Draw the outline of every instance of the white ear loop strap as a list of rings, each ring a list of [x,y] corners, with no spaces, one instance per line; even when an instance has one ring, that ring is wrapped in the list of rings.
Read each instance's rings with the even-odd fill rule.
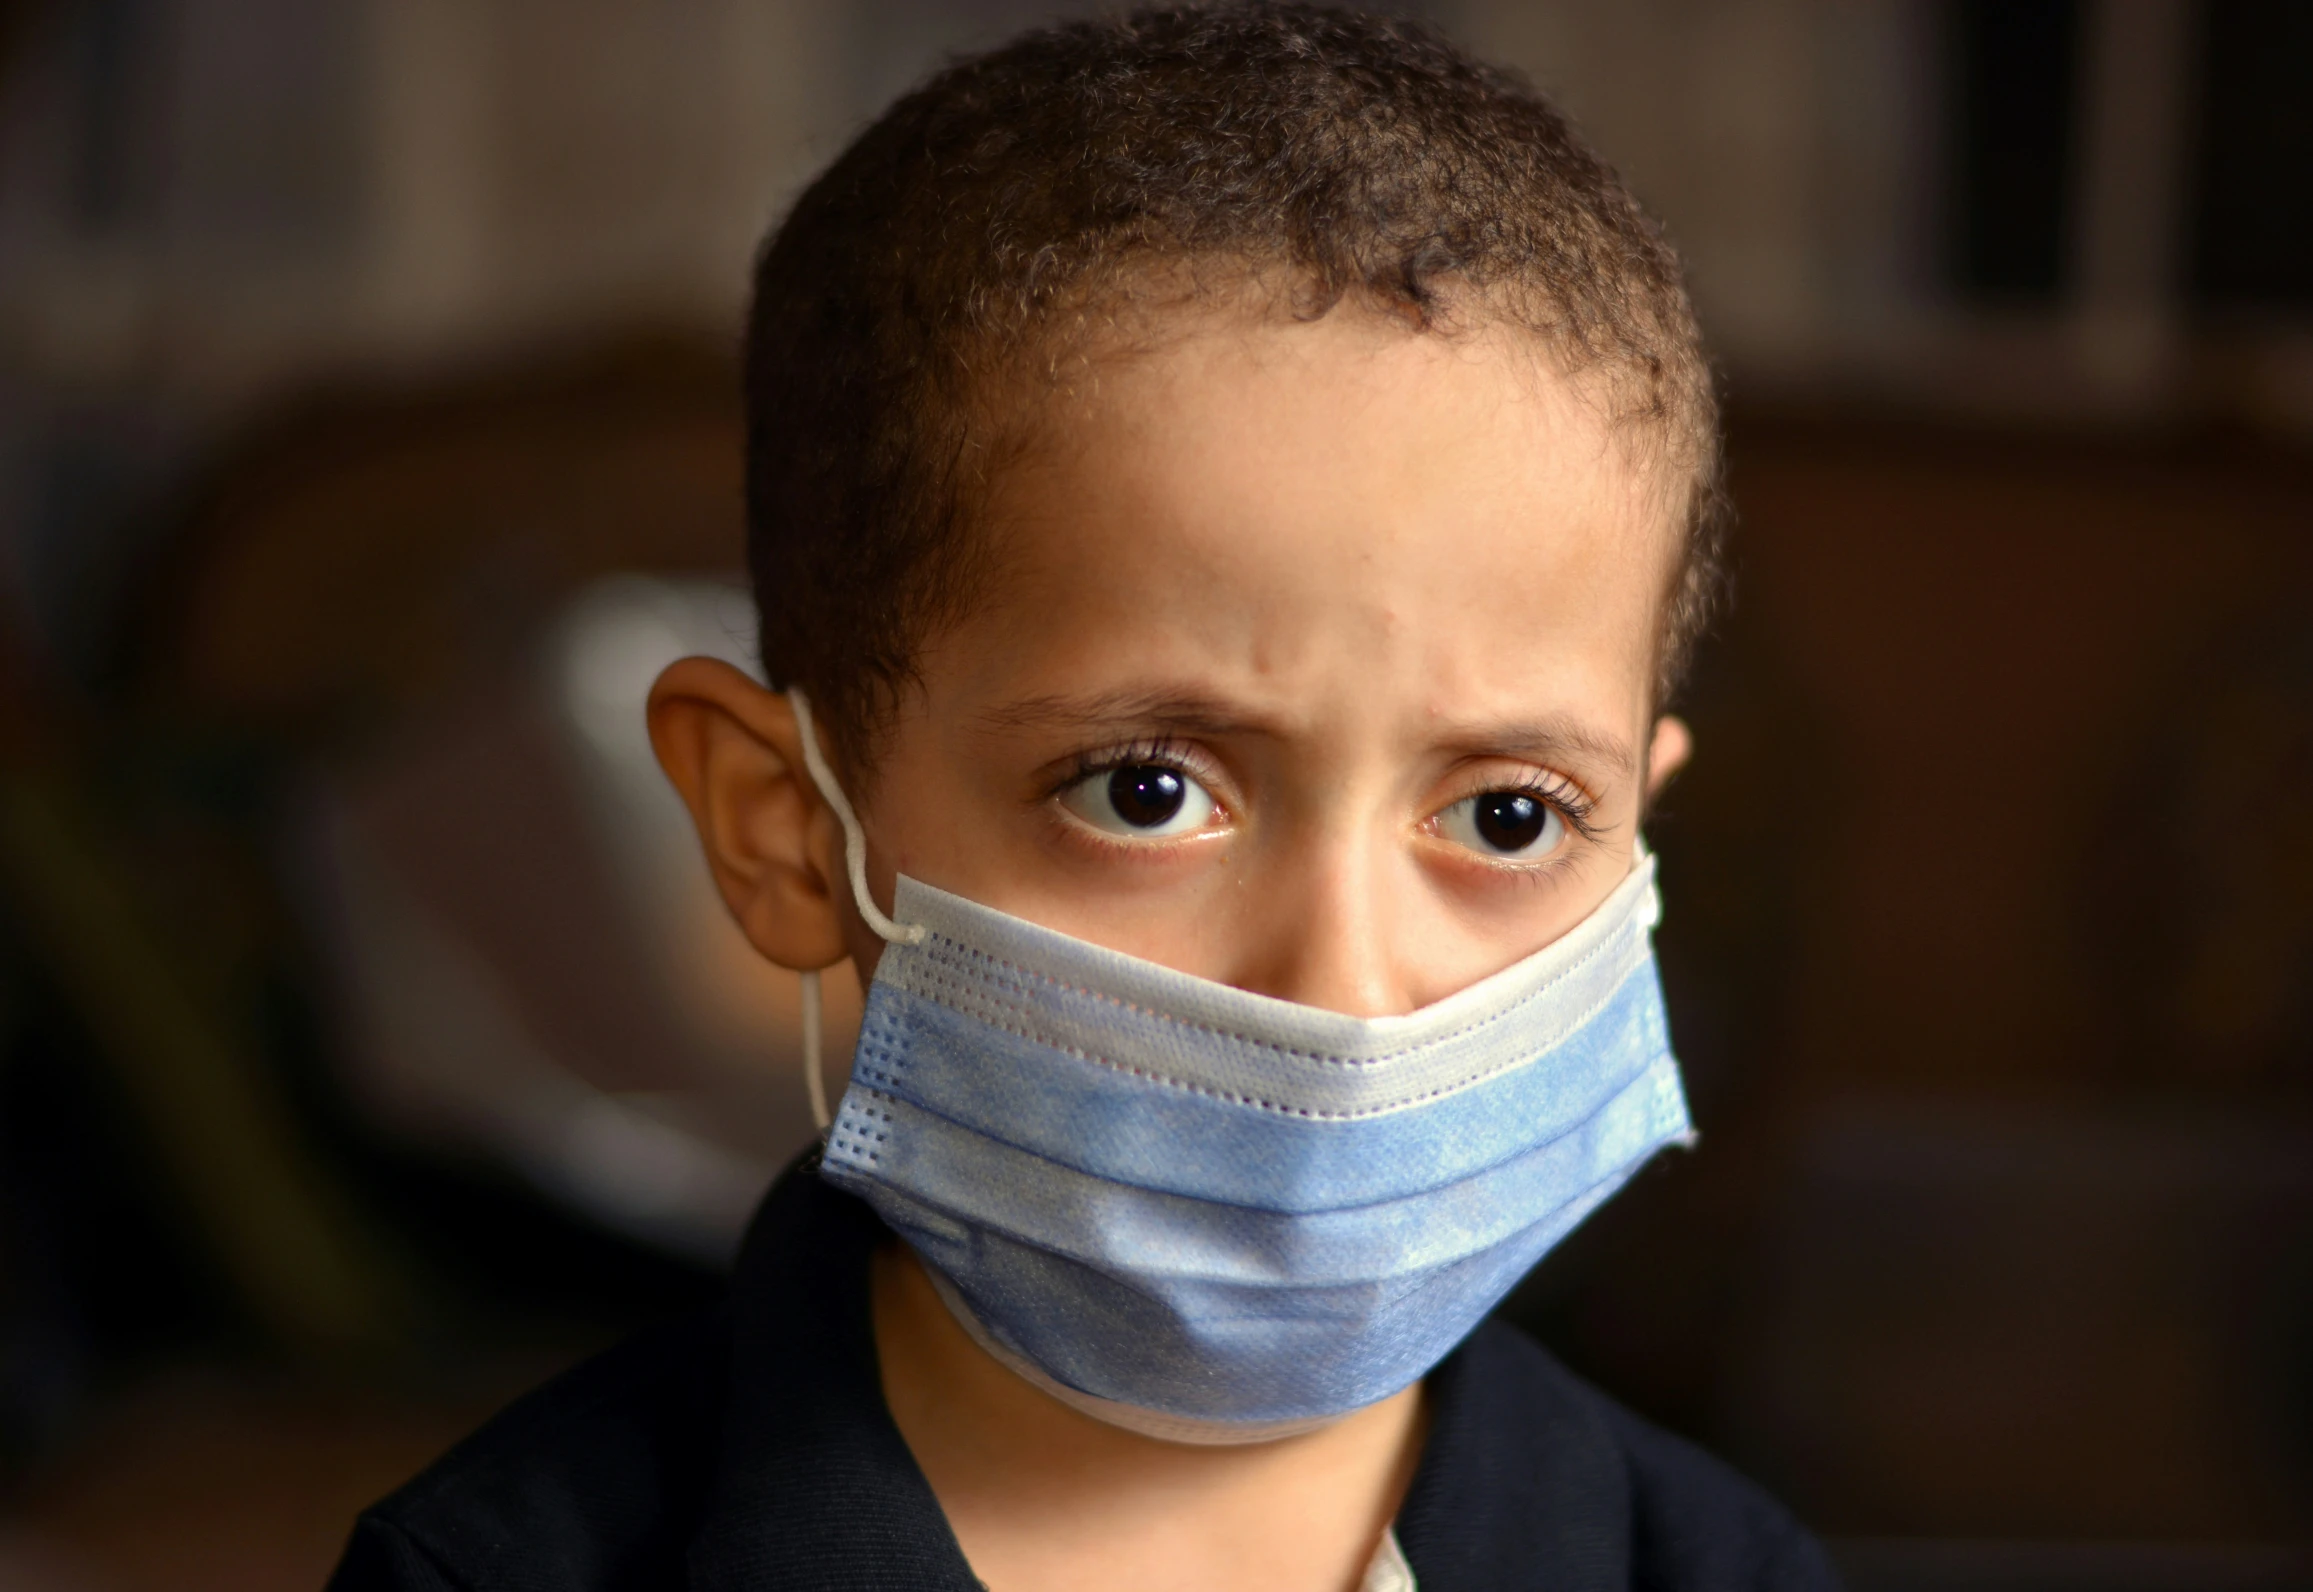
[[[817,740],[811,709],[801,688],[792,688],[787,692],[798,722],[805,764],[820,794],[834,812],[844,832],[847,869],[857,905],[867,924],[888,943],[912,945],[921,943],[928,931],[921,925],[900,925],[882,912],[871,897],[866,880],[864,830],[829,766]]]
[[[901,925],[883,913],[872,898],[866,882],[864,830],[821,751],[807,698],[800,688],[791,688],[787,693],[797,719],[805,765],[817,790],[837,817],[844,834],[847,872],[857,907],[868,926],[889,944],[919,945],[928,932],[923,925]],[[801,973],[801,1013],[807,1090],[816,1128],[824,1134],[831,1123],[822,1074],[823,1012],[820,974],[815,970]]]

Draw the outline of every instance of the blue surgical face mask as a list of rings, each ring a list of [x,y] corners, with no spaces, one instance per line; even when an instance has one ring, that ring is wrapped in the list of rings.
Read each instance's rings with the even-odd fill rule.
[[[1311,1429],[1404,1389],[1447,1355],[1535,1262],[1664,1145],[1692,1138],[1649,942],[1659,908],[1647,856],[1584,923],[1535,955],[1420,1012],[1371,1020],[1278,1000],[1177,972],[1048,930],[902,876],[887,918],[867,895],[862,832],[819,750],[801,694],[793,693],[813,780],[845,826],[850,879],[863,917],[889,943],[871,983],[848,1087],[830,1125],[818,1097],[816,981],[806,982],[806,1058],[826,1139],[820,1175],[862,1197],[914,1248],[957,1321],[989,1352],[1046,1392],[1101,1419],[1158,1437],[1195,1442],[1255,1442]]]

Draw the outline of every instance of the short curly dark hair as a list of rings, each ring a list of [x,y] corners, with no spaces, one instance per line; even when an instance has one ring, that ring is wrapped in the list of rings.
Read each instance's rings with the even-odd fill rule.
[[[1048,28],[949,66],[891,106],[804,192],[758,258],[746,342],[748,552],[769,679],[810,691],[845,761],[862,772],[929,635],[968,609],[986,562],[971,531],[976,494],[1002,444],[989,390],[1097,318],[1085,313],[1168,263],[1279,277],[1305,319],[1355,296],[1438,329],[1474,313],[1538,332],[1564,369],[1603,375],[1625,433],[1668,481],[1684,533],[1663,610],[1658,689],[1668,694],[1715,602],[1726,522],[1714,387],[1674,253],[1613,173],[1541,95],[1414,23],[1299,4],[1160,9]]]

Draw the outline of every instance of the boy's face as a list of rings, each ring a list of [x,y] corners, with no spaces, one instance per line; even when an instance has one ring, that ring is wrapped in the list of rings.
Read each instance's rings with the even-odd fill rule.
[[[1358,1016],[1408,1013],[1542,948],[1586,916],[1627,872],[1645,793],[1685,756],[1684,728],[1650,718],[1653,648],[1673,549],[1662,506],[1597,412],[1517,334],[1439,338],[1346,306],[1314,322],[1223,320],[1145,352],[1086,365],[1077,392],[1052,401],[1033,451],[998,478],[985,511],[995,562],[977,609],[933,643],[884,747],[863,812],[872,887],[887,907],[895,870],[1048,927],[1202,977]],[[662,759],[692,805],[727,900],[757,946],[784,966],[820,967],[848,952],[867,976],[882,948],[851,906],[837,828],[802,774],[788,706],[728,672],[680,664],[661,681],[652,709]]]
[[[1402,1014],[1448,995],[1538,950],[1586,916],[1627,872],[1646,785],[1683,756],[1684,730],[1650,721],[1653,650],[1672,549],[1663,511],[1596,411],[1515,334],[1443,339],[1346,307],[1312,323],[1224,321],[1148,352],[1087,365],[1078,392],[1054,402],[1035,450],[998,479],[986,510],[996,565],[979,608],[934,643],[879,763],[865,822],[879,896],[896,871],[1079,938],[1248,990],[1359,1015]],[[864,970],[881,947],[854,917],[848,939]]]

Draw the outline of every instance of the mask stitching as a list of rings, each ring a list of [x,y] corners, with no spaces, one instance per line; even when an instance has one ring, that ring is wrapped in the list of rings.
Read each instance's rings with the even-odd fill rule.
[[[880,1163],[880,1153],[871,1146],[889,1142],[894,1119],[890,1111],[871,1108],[847,1100],[839,1112],[830,1137],[830,1148],[859,1156],[870,1164]],[[853,1119],[864,1118],[886,1124],[884,1131],[874,1132],[846,1124],[846,1116]],[[866,1090],[868,1098],[889,1104],[894,1098],[880,1091]]]
[[[955,953],[1009,971],[1024,979],[1116,1007],[1121,1010],[1184,1029],[1218,1037],[1283,1056],[1347,1067],[1375,1066],[1394,1061],[1431,1046],[1447,1043],[1515,1015],[1520,1009],[1541,998],[1630,935],[1632,924],[1628,918],[1566,967],[1499,1010],[1479,1016],[1460,1028],[1375,1057],[1357,1058],[1301,1049],[1153,1009],[1105,992],[1094,990],[980,949],[935,929],[923,941],[907,946],[927,961],[944,960],[953,963]]]
[[[880,1164],[880,1152],[872,1146],[889,1142],[894,1121],[890,1112],[852,1101],[849,1088],[839,1103],[829,1141],[830,1149],[857,1155],[870,1165]],[[864,1056],[883,1057],[888,1065],[881,1070],[855,1062],[854,1073],[876,1075],[897,1086],[906,1050],[893,1044],[894,1032],[903,1022],[886,1011],[870,1011],[864,1020],[856,1049]],[[872,1143],[866,1131],[846,1124],[846,1118],[863,1117],[884,1122],[885,1130],[872,1133]],[[888,1106],[895,1097],[876,1089],[863,1089],[869,1099]]]
[[[1624,930],[1618,930],[1553,977],[1504,1008],[1475,1019],[1456,1029],[1374,1057],[1356,1058],[1301,1049],[1159,1011],[1034,970],[938,933],[918,951],[924,963],[947,974],[951,988],[969,988],[974,982],[1001,991],[995,977],[958,965],[958,956],[1015,974],[1020,981],[1075,995],[1176,1028],[1229,1041],[1273,1055],[1347,1068],[1379,1067],[1461,1039],[1514,1016],[1584,969],[1588,964],[1624,941]],[[1606,1002],[1602,1000],[1545,1042],[1542,1048],[1559,1043],[1589,1020]],[[1019,997],[1003,1004],[1026,1015]],[[1001,1001],[1000,993],[989,996],[990,1001]]]
[[[893,1120],[889,1112],[859,1101],[851,1101],[845,1111],[840,1111],[833,1135],[838,1138],[849,1136],[855,1143],[855,1147],[872,1159],[875,1153],[869,1145],[889,1141],[889,1126]],[[888,1102],[893,1098],[876,1091],[866,1091],[870,1099]],[[876,1131],[861,1124],[879,1121],[887,1125],[885,1131]]]
[[[1033,1015],[951,978],[947,1004],[1004,1032],[1121,1073],[1232,1104],[1240,1104],[1315,1120],[1349,1121],[1389,1113],[1448,1095],[1538,1059],[1539,1054],[1567,1041],[1612,1004],[1629,980],[1627,976],[1529,1054],[1498,1066],[1476,1070],[1424,1092],[1349,1111],[1298,1107],[1179,1079],[1076,1047],[1016,1024]],[[969,1001],[980,1010],[966,1010],[963,1001]],[[1452,1039],[1470,1031],[1466,1029],[1444,1038]],[[932,990],[924,990],[927,998],[939,998]],[[1642,1018],[1650,1035],[1654,1024]],[[1010,1023],[999,1020],[1005,1015],[1017,1019]],[[1302,1054],[1271,1046],[1289,1055]],[[1404,1050],[1390,1059],[1414,1053]],[[1664,1048],[1654,1043],[1649,1050]]]
[[[1021,979],[1092,1000],[1171,1026],[1227,1040],[1277,1055],[1342,1067],[1379,1066],[1461,1038],[1508,1019],[1546,995],[1624,939],[1626,931],[1620,928],[1551,978],[1503,1008],[1474,1019],[1462,1027],[1377,1056],[1361,1058],[1310,1051],[1160,1011],[1035,970],[938,933],[923,950],[925,961],[946,961],[952,968],[956,955],[939,956],[934,949],[952,947],[960,956],[1011,972]],[[961,979],[975,976],[959,967],[954,972]]]
[[[1310,1120],[1351,1121],[1387,1114],[1443,1097],[1536,1059],[1531,1057],[1503,1066],[1471,1073],[1429,1091],[1350,1111],[1334,1111],[1301,1107],[1223,1090],[1156,1072],[1054,1040],[981,1012],[964,1013],[1002,1031],[1088,1063],[1163,1086],[1219,1101]],[[1619,982],[1615,990],[1589,1008],[1549,1044],[1560,1044],[1610,1006],[1623,987]],[[904,1082],[896,1072],[865,1062],[857,1069],[862,1077],[901,1089]],[[1004,1008],[991,1001],[982,1003],[999,1013]]]

